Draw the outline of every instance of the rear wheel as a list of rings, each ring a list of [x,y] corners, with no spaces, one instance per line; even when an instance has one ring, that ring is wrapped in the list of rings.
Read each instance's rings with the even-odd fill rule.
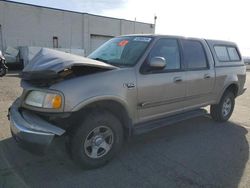
[[[106,111],[102,111],[97,113],[89,114],[83,121],[80,126],[75,131],[71,138],[71,153],[74,161],[80,165],[85,168],[96,168],[105,165],[108,161],[112,159],[114,155],[118,152],[122,145],[123,141],[123,129],[121,124],[119,120],[112,114]]]
[[[210,113],[212,117],[215,121],[223,122],[228,120],[231,116],[234,109],[235,101],[235,95],[230,91],[226,91],[223,95],[219,103],[220,104],[212,105],[211,105],[210,109]]]

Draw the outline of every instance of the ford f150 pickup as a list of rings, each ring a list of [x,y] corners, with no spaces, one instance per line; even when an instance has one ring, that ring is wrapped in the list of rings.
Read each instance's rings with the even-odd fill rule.
[[[86,168],[95,168],[105,164],[119,151],[125,138],[157,128],[198,116],[207,113],[201,108],[210,105],[210,116],[216,121],[223,122],[229,119],[233,111],[236,97],[242,94],[245,90],[244,85],[246,77],[246,68],[236,44],[231,42],[172,36],[152,35],[129,35],[114,38],[105,43],[86,58],[68,54],[48,49],[42,49],[22,71],[21,78],[22,95],[13,103],[9,110],[10,127],[13,136],[20,145],[32,151],[39,150],[44,152],[55,138],[63,136],[69,138],[69,146],[73,160]]]

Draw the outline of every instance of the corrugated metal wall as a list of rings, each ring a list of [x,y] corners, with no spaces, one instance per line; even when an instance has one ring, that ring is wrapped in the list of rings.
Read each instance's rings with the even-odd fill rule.
[[[84,49],[86,54],[88,54],[98,46],[98,44],[102,44],[107,39],[113,36],[137,33],[154,33],[154,26],[151,24],[136,22],[120,19],[98,16],[87,14],[59,10],[17,3],[0,1],[0,25],[2,26],[3,46],[5,49],[9,46],[15,47],[18,46],[30,46],[53,47],[53,37],[58,37],[58,46],[61,48],[79,48]]]

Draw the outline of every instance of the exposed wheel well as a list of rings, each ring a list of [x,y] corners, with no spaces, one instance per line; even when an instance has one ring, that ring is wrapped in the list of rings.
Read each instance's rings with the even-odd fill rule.
[[[230,84],[226,89],[225,91],[231,91],[234,95],[236,97],[238,93],[238,88],[237,84]],[[225,92],[224,91],[224,93],[225,93]]]
[[[94,102],[86,106],[77,112],[78,120],[84,118],[84,114],[90,113],[97,110],[97,111],[106,110],[110,112],[118,118],[122,124],[123,125],[124,133],[125,138],[126,138],[131,135],[131,120],[129,116],[127,111],[123,105],[118,102],[111,100],[103,100],[105,101],[100,101]]]

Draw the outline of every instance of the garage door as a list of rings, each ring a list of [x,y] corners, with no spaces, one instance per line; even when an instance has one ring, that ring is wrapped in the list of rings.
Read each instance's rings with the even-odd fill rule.
[[[96,35],[95,35],[91,35],[91,52],[98,48],[100,46],[107,41],[112,38],[114,37],[110,36]]]

